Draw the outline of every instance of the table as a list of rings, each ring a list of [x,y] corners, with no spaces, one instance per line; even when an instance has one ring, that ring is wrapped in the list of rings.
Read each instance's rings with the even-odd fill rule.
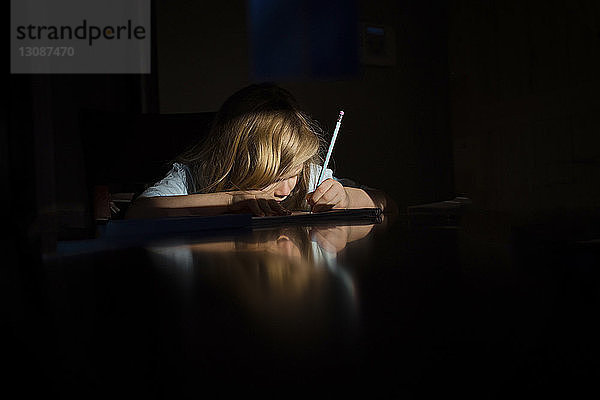
[[[25,392],[42,388],[44,392],[81,398],[121,395],[148,398],[210,397],[256,393],[284,398],[295,396],[339,397],[344,395],[393,398],[405,395],[458,392],[485,395],[511,392],[522,387],[536,395],[567,383],[568,393],[598,379],[600,349],[596,322],[599,299],[599,246],[593,238],[552,238],[529,226],[516,226],[485,213],[473,213],[449,224],[430,218],[424,224],[403,216],[371,225],[285,226],[180,237],[175,235],[150,242],[67,256],[47,257],[42,264],[23,273],[21,306],[14,319],[16,372],[27,373]]]

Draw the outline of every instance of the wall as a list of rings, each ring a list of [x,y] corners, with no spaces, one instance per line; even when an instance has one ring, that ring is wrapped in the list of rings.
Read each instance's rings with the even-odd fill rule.
[[[146,77],[131,75],[11,75],[9,90],[11,100],[8,110],[10,132],[9,139],[9,156],[6,161],[12,177],[10,192],[16,217],[34,224],[29,228],[25,222],[23,228],[33,232],[44,233],[59,239],[66,239],[85,235],[91,228],[91,207],[87,184],[85,157],[83,143],[86,133],[82,131],[80,124],[80,113],[82,109],[140,112],[142,102],[140,98]],[[119,144],[106,142],[107,162],[110,148]],[[27,203],[29,207],[22,207],[20,203]]]
[[[8,183],[6,199],[8,214],[7,230],[30,241],[40,241],[39,245],[46,251],[52,251],[58,239],[88,238],[94,232],[88,187],[91,183],[86,173],[84,145],[87,133],[82,130],[80,112],[85,109],[138,113],[157,112],[156,75],[116,74],[7,74],[6,97],[6,130],[2,132],[2,169]],[[106,141],[107,162],[110,162],[110,149],[120,144]],[[5,3],[8,12],[10,3]]]
[[[600,130],[600,101],[598,97],[600,85],[600,4],[596,1],[510,2],[502,1],[475,2],[458,0],[451,3],[449,46],[451,86],[451,121],[454,149],[456,191],[466,193],[483,208],[511,213],[516,215],[597,213],[600,202],[600,149],[598,137]]]
[[[383,189],[393,196],[401,206],[446,199],[452,196],[452,156],[448,109],[447,18],[445,2],[437,1],[408,2],[386,1],[359,1],[358,6],[359,19],[366,22],[391,25],[396,31],[397,63],[393,67],[362,66],[358,77],[326,80],[292,79],[276,81],[282,86],[290,90],[307,110],[327,128],[333,128],[338,111],[343,108],[346,114],[334,155],[334,167],[337,176],[354,178],[360,182]],[[234,91],[252,82],[245,3],[217,2],[211,3],[180,1],[157,1],[158,69],[160,112],[165,113],[213,111]]]

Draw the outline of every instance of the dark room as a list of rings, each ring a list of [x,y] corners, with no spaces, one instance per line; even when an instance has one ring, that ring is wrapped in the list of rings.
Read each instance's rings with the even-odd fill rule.
[[[594,322],[600,303],[600,6],[597,0],[516,1],[512,0],[13,0],[5,3],[10,52],[6,62],[0,158],[4,189],[1,283],[4,342],[2,390],[26,398],[232,398],[256,396],[271,398],[438,398],[442,396],[489,398],[600,395],[600,331]]]

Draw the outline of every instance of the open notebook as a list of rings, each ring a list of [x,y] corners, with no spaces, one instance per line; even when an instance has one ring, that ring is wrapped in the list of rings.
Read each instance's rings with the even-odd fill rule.
[[[359,223],[370,224],[380,223],[382,220],[381,209],[377,208],[363,208],[359,209],[353,209],[333,210],[315,213],[307,212],[295,212],[291,215],[283,216],[252,217],[252,227],[257,228],[294,224],[308,225],[323,224],[340,224],[342,223],[355,224]]]

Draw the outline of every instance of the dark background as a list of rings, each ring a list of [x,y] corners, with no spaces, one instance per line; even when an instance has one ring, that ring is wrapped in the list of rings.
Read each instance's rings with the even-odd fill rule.
[[[430,384],[445,389],[450,381],[476,383],[482,378],[488,394],[497,388],[511,390],[511,381],[549,387],[558,382],[579,382],[597,377],[597,288],[600,149],[598,135],[600,131],[600,3],[594,0],[520,1],[333,1],[334,7],[320,8],[317,1],[296,2],[255,26],[246,2],[154,0],[152,75],[10,75],[6,63],[0,143],[3,231],[0,289],[3,333],[8,333],[5,381],[20,391],[45,391],[64,382],[77,382],[66,390],[76,392],[89,381],[63,371],[95,371],[94,359],[113,367],[112,357],[132,343],[146,369],[130,371],[127,363],[116,365],[119,374],[135,383],[151,367],[154,354],[145,347],[172,325],[156,323],[153,307],[166,299],[154,293],[163,276],[153,276],[143,252],[133,249],[125,269],[116,262],[120,253],[88,257],[88,269],[75,258],[71,269],[44,268],[42,252],[52,252],[58,240],[88,237],[93,228],[90,188],[96,183],[88,151],[90,144],[106,166],[124,162],[123,176],[146,162],[145,152],[162,148],[169,152],[188,141],[192,132],[180,117],[215,111],[228,95],[251,82],[272,79],[289,89],[315,118],[331,129],[340,107],[347,111],[334,155],[334,173],[387,191],[404,212],[408,206],[468,196],[477,212],[464,230],[418,231],[405,235],[400,223],[372,243],[374,258],[354,262],[368,266],[359,280],[367,300],[362,303],[368,326],[365,371],[392,379],[397,370],[406,371],[405,381],[420,374],[417,391]],[[361,54],[351,27],[362,23],[394,28],[396,64],[376,65],[357,62]],[[128,135],[117,130],[129,125],[124,115],[151,116]],[[120,117],[94,124],[82,117],[90,110],[96,117],[117,112]],[[126,339],[122,348],[95,347],[111,336]],[[585,230],[584,244],[558,240]],[[404,367],[387,370],[391,345],[393,365]],[[106,374],[89,378],[103,386]],[[38,377],[59,375],[58,384]],[[152,386],[134,387],[138,390],[152,392]],[[165,315],[177,317],[167,306]],[[196,302],[208,307],[201,296]],[[569,393],[580,385],[568,385]],[[329,49],[341,55],[332,58]]]
[[[296,2],[281,11],[260,28],[249,10],[259,4],[269,9],[269,2],[157,1],[153,1],[153,73],[149,75],[9,75],[4,92],[5,109],[2,134],[2,172],[5,231],[11,239],[37,248],[52,249],[55,241],[87,235],[92,222],[89,192],[90,181],[84,148],[89,138],[82,125],[82,110],[158,114],[214,112],[228,95],[251,82],[273,80],[291,91],[305,108],[328,129],[332,129],[339,109],[346,112],[333,163],[336,176],[350,178],[390,193],[403,211],[407,206],[468,196],[476,207],[520,219],[545,218],[582,219],[598,214],[600,165],[599,129],[600,5],[595,1],[571,0],[540,2],[504,1],[335,1],[328,8],[315,1]],[[396,57],[395,65],[383,66],[359,63],[360,53],[352,28],[362,23],[386,26],[394,29]],[[146,146],[185,139],[175,131],[154,130],[148,132]],[[282,66],[264,59],[265,54],[279,54],[282,61],[299,51],[301,64]],[[111,153],[119,150],[119,142],[106,138],[106,162],[111,163]],[[134,150],[130,161],[144,163]],[[338,51],[344,62],[328,54]],[[272,38],[283,38],[281,48]]]

